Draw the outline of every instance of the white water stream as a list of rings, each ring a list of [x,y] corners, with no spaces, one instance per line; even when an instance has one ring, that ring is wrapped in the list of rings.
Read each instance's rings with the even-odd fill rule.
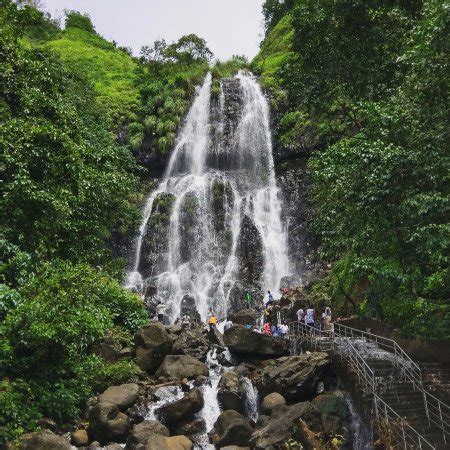
[[[211,74],[207,75],[202,86],[199,90],[180,132],[163,180],[147,200],[136,244],[132,269],[127,275],[126,285],[142,294],[144,289],[144,281],[140,273],[141,254],[147,226],[155,201],[160,193],[172,194],[174,199],[167,231],[168,252],[164,269],[159,271],[152,282],[156,287],[158,300],[166,304],[166,314],[172,322],[179,316],[181,302],[184,296],[192,296],[202,320],[206,319],[208,308],[212,306],[219,317],[226,317],[229,305],[230,292],[236,281],[239,263],[236,253],[243,217],[247,216],[256,228],[261,239],[264,266],[261,278],[264,290],[278,291],[282,277],[289,274],[289,266],[287,246],[287,233],[281,222],[281,208],[275,178],[269,121],[269,110],[267,102],[255,78],[249,72],[240,72],[236,77],[240,86],[242,101],[240,116],[230,144],[226,145],[220,135],[224,130],[223,113],[227,100],[222,90],[219,103],[219,118],[211,124]],[[223,211],[218,211],[214,196],[218,186],[223,189]],[[215,225],[219,214],[223,215],[223,233],[219,234]],[[219,135],[219,145],[213,145],[211,138],[212,124]],[[226,160],[228,164],[212,164],[210,161]]]

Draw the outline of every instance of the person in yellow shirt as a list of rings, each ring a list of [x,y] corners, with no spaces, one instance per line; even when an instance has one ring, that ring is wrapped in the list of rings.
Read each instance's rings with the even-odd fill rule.
[[[216,327],[218,320],[216,316],[214,315],[213,315],[209,318],[208,322],[210,329],[210,331],[214,328]]]

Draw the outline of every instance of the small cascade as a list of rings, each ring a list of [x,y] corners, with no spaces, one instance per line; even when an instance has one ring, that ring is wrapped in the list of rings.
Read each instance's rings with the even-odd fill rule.
[[[246,376],[244,379],[246,390],[246,397],[245,404],[246,416],[250,419],[256,423],[259,417],[258,407],[259,405],[259,397],[258,392],[256,388]]]
[[[346,395],[346,402],[348,406],[351,417],[350,425],[352,437],[352,446],[353,450],[373,450],[373,436],[371,430],[369,430],[358,413],[352,400],[350,395]]]
[[[216,315],[223,318],[240,303],[243,290],[251,287],[257,292],[269,290],[278,291],[282,277],[290,274],[287,246],[287,232],[281,221],[281,204],[276,184],[269,121],[269,106],[254,76],[247,72],[240,72],[235,78],[222,80],[220,96],[213,101],[211,97],[211,74],[207,75],[190,109],[172,152],[164,178],[158,187],[148,198],[143,213],[143,218],[136,241],[132,268],[127,275],[126,286],[145,296],[147,286],[151,286],[156,300],[166,303],[166,313],[172,323],[181,313],[184,299],[192,299],[202,320],[206,320],[208,309],[212,307]]]

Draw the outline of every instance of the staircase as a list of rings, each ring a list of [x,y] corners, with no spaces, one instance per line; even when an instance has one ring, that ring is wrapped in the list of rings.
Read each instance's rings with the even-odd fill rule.
[[[408,449],[412,448],[439,449],[450,448],[449,424],[450,420],[450,409],[443,400],[449,397],[448,370],[434,363],[419,366],[401,349],[395,341],[338,324],[334,324],[334,330],[330,332],[320,331],[295,321],[290,326],[290,337],[293,341],[293,348],[303,345],[312,350],[319,350],[329,352],[343,362],[350,372],[356,375],[359,381],[358,385],[364,393],[373,399],[373,413],[379,434],[390,447]]]

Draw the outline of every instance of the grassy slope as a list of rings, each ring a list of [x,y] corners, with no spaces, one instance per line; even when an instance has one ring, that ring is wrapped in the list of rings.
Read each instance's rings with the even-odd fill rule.
[[[109,119],[111,124],[121,123],[129,119],[133,119],[139,104],[139,91],[135,85],[135,72],[137,64],[130,55],[114,47],[115,46],[100,36],[77,28],[67,28],[54,40],[49,42],[45,45],[58,53],[71,69],[84,75],[93,85],[98,95],[98,102],[107,110]]]
[[[274,87],[279,85],[276,79],[276,74],[282,64],[289,54],[293,35],[293,28],[291,22],[290,16],[286,15],[280,20],[274,28],[269,31],[261,45],[260,51],[252,62],[252,69],[261,75],[261,84],[265,87]]]

